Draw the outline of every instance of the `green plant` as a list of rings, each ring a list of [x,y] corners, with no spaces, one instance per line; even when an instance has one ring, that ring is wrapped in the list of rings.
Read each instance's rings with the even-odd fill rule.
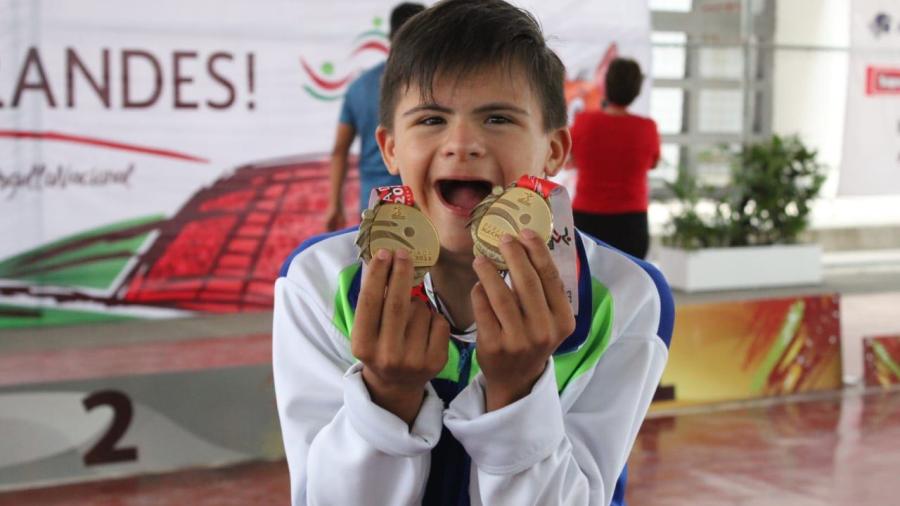
[[[780,137],[776,135],[765,141],[747,145],[732,155],[731,184],[726,187],[714,187],[701,184],[692,172],[682,167],[675,182],[668,185],[681,209],[674,214],[663,241],[665,245],[687,249],[795,243],[800,233],[807,227],[811,201],[817,197],[825,180],[824,166],[816,160],[817,152],[808,148],[796,137]]]

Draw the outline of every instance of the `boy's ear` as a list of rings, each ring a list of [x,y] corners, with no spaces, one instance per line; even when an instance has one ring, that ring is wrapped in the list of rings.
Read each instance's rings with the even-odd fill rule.
[[[569,155],[572,145],[572,139],[568,127],[561,127],[549,133],[550,148],[548,153],[548,157],[545,163],[545,173],[549,176],[554,176],[562,169]]]
[[[377,143],[381,152],[384,163],[389,173],[393,175],[399,175],[399,170],[395,163],[395,154],[394,150],[395,146],[395,140],[393,134],[389,132],[386,128],[381,125],[379,125],[376,129],[375,135]]]

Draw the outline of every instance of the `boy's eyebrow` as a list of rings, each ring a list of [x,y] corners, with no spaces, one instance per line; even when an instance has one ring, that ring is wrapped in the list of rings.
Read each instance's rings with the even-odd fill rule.
[[[478,107],[472,112],[479,113],[502,111],[507,111],[528,116],[528,111],[509,103],[501,102],[493,102]],[[416,106],[404,112],[403,116],[411,115],[423,111],[435,111],[445,113],[453,113],[452,109],[435,103],[424,103]]]
[[[452,109],[440,105],[436,103],[424,103],[416,106],[404,112],[402,116],[406,116],[417,113],[421,111],[435,111],[445,113],[452,113]]]
[[[491,103],[480,106],[474,110],[475,113],[479,113],[499,111],[506,111],[521,114],[526,116],[530,113],[526,110],[509,103],[501,102],[494,102],[496,103]]]

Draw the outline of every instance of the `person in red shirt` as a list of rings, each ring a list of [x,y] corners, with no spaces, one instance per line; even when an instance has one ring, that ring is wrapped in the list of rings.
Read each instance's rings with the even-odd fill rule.
[[[610,63],[605,79],[606,97],[603,110],[586,111],[577,115],[571,130],[573,142],[572,155],[578,174],[573,204],[575,223],[577,228],[635,257],[645,258],[649,245],[649,232],[647,214],[649,195],[647,172],[657,164],[660,154],[660,140],[656,125],[652,119],[632,114],[627,109],[639,94],[643,80],[640,67],[633,59],[617,58]]]

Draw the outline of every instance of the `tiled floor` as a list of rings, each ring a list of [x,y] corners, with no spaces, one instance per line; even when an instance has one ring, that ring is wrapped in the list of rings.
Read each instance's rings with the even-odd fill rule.
[[[758,505],[801,506],[849,505],[868,506],[900,504],[900,391],[885,393],[848,392],[811,400],[647,419],[631,456],[628,501],[633,506],[673,506],[677,505],[754,506]],[[249,464],[221,470],[196,470],[163,475],[0,494],[0,506],[27,505],[107,506],[288,504],[288,477],[284,462]]]
[[[272,463],[254,463],[216,470],[194,470],[155,476],[148,476],[0,494],[0,506],[147,506],[151,505],[194,506],[214,506],[289,505],[289,483],[286,465],[281,461]]]
[[[631,473],[628,497],[632,505],[672,506],[676,505],[743,506],[768,505],[801,506],[848,505],[900,505],[900,390],[889,393],[847,393],[831,398],[705,413],[648,419],[644,425],[630,460]]]

